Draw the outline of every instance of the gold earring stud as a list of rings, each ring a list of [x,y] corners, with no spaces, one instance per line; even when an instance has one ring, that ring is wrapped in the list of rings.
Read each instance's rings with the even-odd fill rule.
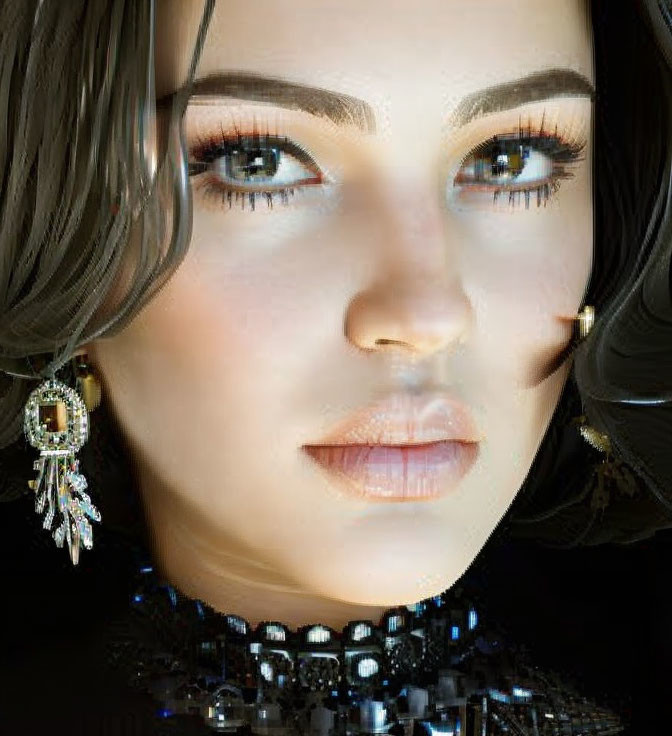
[[[595,318],[595,310],[593,306],[586,305],[577,317],[579,337],[581,339],[585,338],[591,330],[593,326]]]
[[[76,388],[85,403],[88,412],[94,411],[100,404],[102,395],[101,384],[99,379],[93,367],[88,361],[88,356],[85,354],[81,354],[74,357],[73,361],[76,380]]]

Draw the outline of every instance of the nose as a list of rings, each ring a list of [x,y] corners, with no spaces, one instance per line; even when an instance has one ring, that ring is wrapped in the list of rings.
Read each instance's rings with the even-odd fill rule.
[[[368,351],[389,350],[409,352],[420,358],[445,350],[465,339],[472,315],[471,305],[463,289],[455,252],[456,242],[449,235],[438,188],[416,183],[390,191],[377,190],[369,201],[369,216],[382,218],[377,237],[381,242],[365,245],[374,248],[376,255],[375,275],[367,286],[353,296],[346,309],[344,327],[346,338],[358,348]]]

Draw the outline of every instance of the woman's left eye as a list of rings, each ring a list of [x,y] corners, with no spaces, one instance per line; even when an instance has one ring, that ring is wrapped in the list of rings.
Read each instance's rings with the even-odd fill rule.
[[[524,135],[519,132],[514,134],[496,135],[476,147],[463,161],[460,169],[453,182],[454,187],[460,199],[473,198],[475,193],[488,193],[492,195],[494,205],[503,198],[509,206],[520,206],[523,200],[528,209],[531,197],[539,207],[558,189],[560,180],[572,177],[573,173],[566,167],[582,159],[581,155],[586,145],[586,141],[565,141],[556,135]]]
[[[228,137],[202,143],[190,152],[189,177],[207,173],[202,189],[206,195],[218,197],[230,207],[234,198],[244,209],[246,199],[253,211],[257,197],[263,196],[270,208],[276,195],[286,204],[297,188],[319,185],[325,183],[325,176],[308,152],[299,145],[286,137],[253,134]]]

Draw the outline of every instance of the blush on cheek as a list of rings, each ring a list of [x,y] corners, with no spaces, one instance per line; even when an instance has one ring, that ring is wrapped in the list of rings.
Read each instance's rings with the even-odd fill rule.
[[[212,299],[210,287],[203,282],[193,261],[187,256],[173,276],[138,316],[130,327],[133,341],[141,343],[143,348],[162,356],[168,361],[171,370],[179,366],[180,362],[184,362],[186,368],[193,372],[195,364],[199,361],[199,352],[207,353],[213,343],[218,345],[226,340],[226,326],[221,319],[225,312]]]
[[[551,344],[543,345],[536,349],[527,364],[527,370],[523,379],[525,388],[534,388],[554,373],[570,358],[573,330],[572,323],[564,325],[565,337],[560,343],[555,341]]]

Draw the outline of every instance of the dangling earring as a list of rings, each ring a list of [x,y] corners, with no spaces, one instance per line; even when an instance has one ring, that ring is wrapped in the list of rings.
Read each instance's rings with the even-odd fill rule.
[[[587,418],[584,414],[573,418],[572,423],[577,424],[581,436],[592,446],[596,449],[608,455],[611,453],[611,443],[608,435],[599,432],[587,423]],[[579,341],[584,339],[588,335],[592,328],[595,320],[595,308],[587,304],[575,319],[577,338]]]
[[[622,460],[613,456],[613,450],[611,440],[607,434],[600,432],[589,424],[586,415],[582,414],[572,419],[572,424],[578,425],[578,430],[586,442],[604,455],[602,461],[595,465],[588,481],[587,493],[592,490],[590,505],[592,509],[596,511],[605,509],[611,501],[611,490],[615,489],[618,493],[632,497],[638,492],[637,480],[631,471]],[[592,306],[586,306],[576,318],[577,324],[578,340],[585,338],[589,333],[594,323],[595,311]]]
[[[28,485],[35,493],[35,510],[40,515],[48,504],[42,527],[50,531],[57,513],[60,521],[52,535],[59,549],[67,539],[72,564],[77,566],[81,545],[90,550],[93,545],[92,530],[89,519],[101,522],[101,515],[84,489],[88,486],[85,477],[78,472],[79,462],[74,455],[88,439],[88,412],[99,406],[101,395],[100,382],[82,355],[73,358],[77,391],[52,376],[41,383],[28,397],[24,411],[24,432],[29,443],[40,451],[40,458],[34,462],[33,468],[38,471],[37,479],[28,481]]]

